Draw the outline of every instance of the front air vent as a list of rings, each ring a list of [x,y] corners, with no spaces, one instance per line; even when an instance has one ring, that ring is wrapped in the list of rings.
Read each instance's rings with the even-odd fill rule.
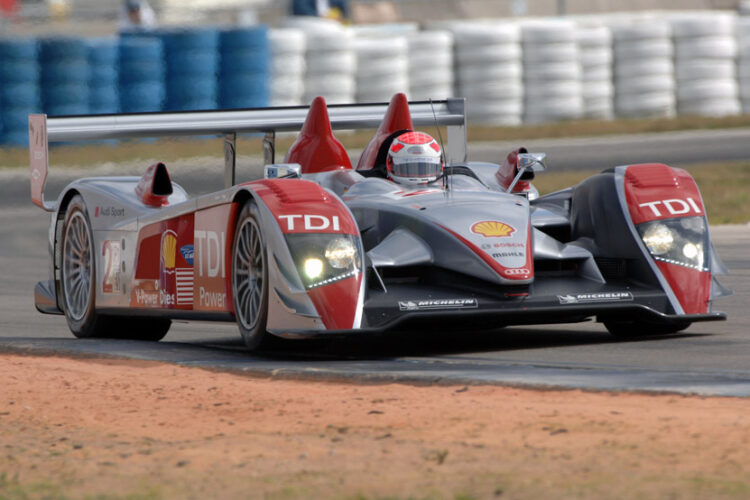
[[[602,275],[606,280],[623,279],[627,277],[627,261],[624,259],[602,258],[595,258],[595,261]]]
[[[579,268],[579,260],[548,260],[534,260],[534,274],[536,278],[567,277],[577,276]]]

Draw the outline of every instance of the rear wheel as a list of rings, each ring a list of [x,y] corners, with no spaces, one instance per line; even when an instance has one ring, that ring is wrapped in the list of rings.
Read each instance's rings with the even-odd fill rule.
[[[85,338],[101,336],[104,330],[104,319],[97,315],[94,307],[95,295],[95,289],[94,284],[96,279],[95,254],[93,250],[93,237],[87,212],[82,196],[76,195],[69,204],[66,213],[62,231],[61,280],[62,301],[66,318],[70,329],[76,337]]]
[[[617,321],[604,321],[604,325],[613,336],[620,338],[632,338],[673,334],[683,330],[689,327],[691,323],[687,322],[682,322],[667,324],[653,324],[636,320],[623,321],[619,320]]]
[[[268,280],[267,255],[260,227],[260,218],[257,206],[250,200],[243,207],[238,217],[232,252],[232,283],[234,311],[241,335],[247,347],[252,350],[270,347],[277,339],[266,331],[268,308]]]
[[[68,205],[62,231],[61,287],[64,311],[70,329],[77,338],[114,338],[157,341],[163,338],[169,330],[171,323],[168,319],[152,318],[110,317],[97,314],[95,309],[96,279],[96,253],[93,249],[93,235],[84,200],[80,195],[76,195]]]

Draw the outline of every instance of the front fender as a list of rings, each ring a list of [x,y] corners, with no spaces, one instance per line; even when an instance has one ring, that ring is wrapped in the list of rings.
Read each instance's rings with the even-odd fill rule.
[[[365,280],[361,263],[358,271],[351,276],[322,285],[307,286],[298,271],[299,267],[290,250],[288,236],[297,234],[324,235],[334,238],[338,235],[351,235],[357,242],[360,264],[363,260],[359,229],[350,211],[338,197],[313,182],[296,179],[269,179],[250,182],[244,186],[252,192],[260,211],[267,251],[269,291],[268,331],[278,335],[288,335],[311,330],[347,330],[360,328],[364,298]]]

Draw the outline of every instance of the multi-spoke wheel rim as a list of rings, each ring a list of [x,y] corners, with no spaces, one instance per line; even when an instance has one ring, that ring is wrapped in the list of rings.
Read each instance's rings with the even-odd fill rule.
[[[65,230],[63,254],[63,283],[66,311],[72,319],[78,321],[82,319],[88,311],[91,291],[90,287],[92,266],[92,256],[88,222],[82,212],[75,212],[71,217]]]
[[[233,274],[233,292],[235,300],[235,312],[242,326],[248,330],[254,329],[258,323],[261,312],[263,298],[264,272],[264,260],[259,227],[253,219],[248,218],[243,221],[237,235],[235,243]]]

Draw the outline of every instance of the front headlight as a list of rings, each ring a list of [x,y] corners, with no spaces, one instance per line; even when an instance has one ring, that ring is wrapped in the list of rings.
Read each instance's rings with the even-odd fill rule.
[[[332,267],[338,269],[344,269],[351,266],[357,256],[357,250],[353,241],[349,238],[337,238],[330,241],[326,247],[325,254],[325,258]]]
[[[332,283],[355,275],[361,271],[361,251],[358,239],[352,235],[330,234],[298,234],[286,234],[286,240],[299,274],[307,289]]]
[[[708,247],[708,235],[704,217],[685,217],[681,218],[668,219],[643,223],[636,226],[644,243],[655,260],[683,266],[702,271],[709,271],[706,267]]]
[[[653,223],[642,234],[642,238],[649,250],[654,255],[662,255],[672,250],[674,243],[674,237],[671,230],[666,225],[658,223]]]

